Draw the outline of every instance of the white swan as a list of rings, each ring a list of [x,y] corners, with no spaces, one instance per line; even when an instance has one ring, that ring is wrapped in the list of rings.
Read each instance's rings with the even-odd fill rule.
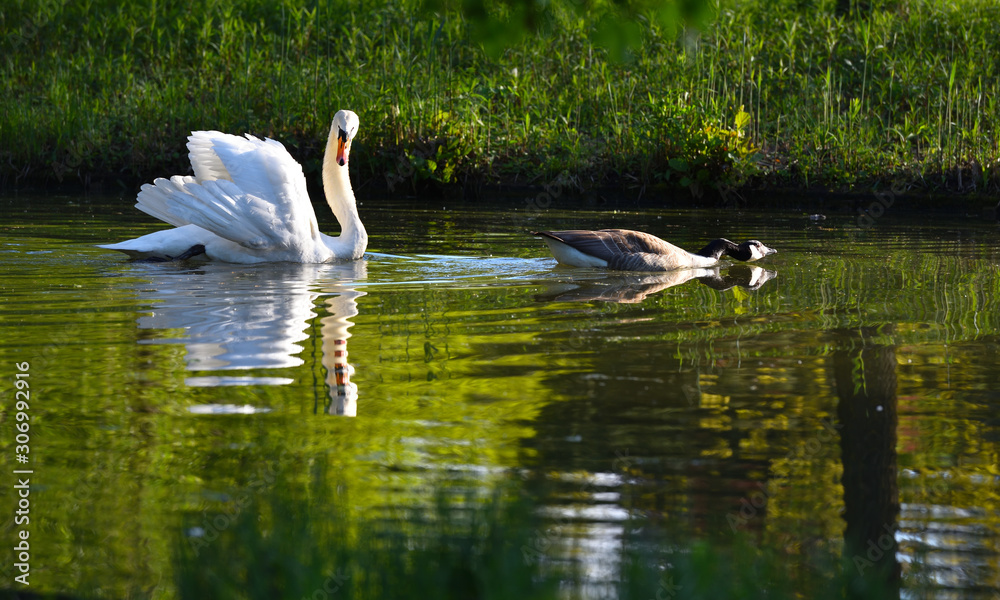
[[[359,216],[348,173],[348,158],[351,142],[358,130],[359,120],[353,111],[341,110],[334,116],[324,157],[322,175],[327,202],[341,225],[341,236],[333,237],[321,233],[306,188],[306,181],[301,167],[279,142],[269,139],[261,140],[247,134],[245,138],[213,131],[193,131],[187,144],[194,175],[155,179],[154,184],[144,184],[137,198],[137,208],[176,227],[119,243],[98,246],[123,252],[134,258],[160,260],[189,258],[203,253],[212,259],[236,263],[280,262],[317,263],[361,258],[367,247],[367,234]]]

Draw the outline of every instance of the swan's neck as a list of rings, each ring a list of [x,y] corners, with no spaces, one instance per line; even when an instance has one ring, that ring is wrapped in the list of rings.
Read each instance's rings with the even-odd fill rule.
[[[323,181],[326,200],[341,226],[341,235],[334,239],[337,246],[334,251],[338,258],[357,259],[363,255],[367,246],[367,234],[359,216],[348,172],[348,163],[342,166],[337,164],[336,157],[337,131],[331,131],[324,158],[323,169]]]

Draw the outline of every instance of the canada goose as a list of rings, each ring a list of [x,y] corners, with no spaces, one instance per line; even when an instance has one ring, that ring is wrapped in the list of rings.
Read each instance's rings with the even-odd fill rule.
[[[261,140],[248,134],[243,137],[212,131],[193,131],[187,146],[195,175],[156,179],[153,184],[143,185],[137,199],[136,208],[176,227],[100,248],[122,251],[135,259],[172,260],[205,254],[208,258],[233,263],[291,262],[314,263],[360,259],[366,250],[368,237],[359,216],[348,173],[348,157],[352,140],[358,130],[359,120],[353,111],[341,110],[334,116],[326,148],[322,171],[326,200],[341,226],[341,234],[335,238],[321,233],[306,188],[306,180],[301,167],[280,143],[271,139]]]
[[[756,240],[750,240],[738,245],[724,238],[714,240],[696,253],[691,253],[650,234],[636,231],[617,229],[594,230],[539,231],[532,234],[542,237],[559,263],[580,267],[604,267],[615,270],[632,271],[667,271],[684,268],[703,268],[715,265],[724,254],[742,261],[752,261],[777,252]]]

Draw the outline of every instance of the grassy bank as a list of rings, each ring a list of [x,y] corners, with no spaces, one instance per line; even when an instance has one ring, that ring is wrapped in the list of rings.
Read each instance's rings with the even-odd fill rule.
[[[773,187],[865,192],[894,189],[989,194],[1000,189],[1000,41],[995,32],[1000,6],[990,0],[879,2],[860,12],[838,15],[831,1],[723,1],[712,24],[700,33],[677,34],[639,20],[640,43],[619,63],[590,42],[597,23],[554,2],[540,29],[494,58],[483,52],[460,15],[420,13],[413,0],[335,3],[299,0],[237,2],[222,0],[194,9],[176,0],[121,3],[109,1],[10,0],[0,16],[3,88],[0,92],[0,186],[103,183],[128,189],[155,176],[187,172],[185,138],[190,130],[248,131],[281,139],[315,176],[332,113],[345,106],[359,113],[363,126],[351,158],[357,185],[413,190],[445,188],[470,192],[492,184],[557,185],[580,189],[610,185],[646,194],[659,192],[731,197]]]

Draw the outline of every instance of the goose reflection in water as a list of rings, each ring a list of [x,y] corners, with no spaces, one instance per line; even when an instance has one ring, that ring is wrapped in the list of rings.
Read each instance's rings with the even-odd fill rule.
[[[570,282],[549,286],[545,293],[538,295],[536,299],[548,301],[599,301],[619,303],[640,303],[654,293],[695,280],[721,292],[737,286],[750,290],[757,290],[778,274],[774,271],[747,264],[731,265],[723,275],[719,267],[686,269],[657,273],[612,274],[596,279],[575,279]]]
[[[321,362],[327,373],[326,379],[330,400],[323,412],[355,417],[357,409],[357,386],[349,380],[354,370],[347,361],[347,341],[350,337],[351,319],[358,314],[357,299],[366,294],[355,289],[355,284],[367,277],[366,260],[332,264],[274,263],[250,266],[237,266],[212,263],[197,266],[163,264],[145,265],[141,277],[150,281],[149,287],[141,292],[142,299],[151,302],[150,313],[138,318],[139,329],[152,331],[183,330],[183,338],[142,335],[139,344],[185,344],[187,370],[216,372],[290,368],[302,365],[303,342],[310,338],[309,325],[317,315],[317,302],[321,297],[328,314],[320,320]],[[195,388],[241,385],[283,385],[293,383],[292,378],[214,374],[188,377],[184,383]],[[198,405],[189,410],[198,413],[235,413],[262,412],[268,409],[228,405]]]

